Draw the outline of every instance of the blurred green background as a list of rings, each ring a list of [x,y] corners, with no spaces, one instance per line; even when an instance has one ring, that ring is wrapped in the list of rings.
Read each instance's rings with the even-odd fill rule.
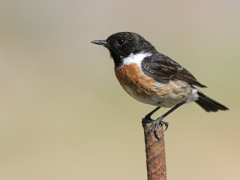
[[[208,86],[203,92],[230,108],[229,112],[207,113],[194,103],[182,107],[167,117],[170,127],[165,133],[168,179],[201,180],[205,179],[210,180],[240,180],[240,112],[239,108],[240,92],[239,74],[240,68],[240,1],[234,0],[224,1],[214,0],[192,1],[188,0],[148,1],[135,0],[131,1],[96,1],[38,0],[34,1],[26,0],[20,1],[4,0],[0,2],[0,154],[0,180],[67,180],[83,179],[146,180],[145,151],[141,118],[155,107],[142,104],[133,99],[121,88],[114,75],[113,64],[106,49],[89,43],[91,40],[104,39],[115,32],[128,31],[139,33],[148,40],[161,52],[173,58],[196,76],[199,81]],[[160,116],[168,109],[161,109],[154,117]]]

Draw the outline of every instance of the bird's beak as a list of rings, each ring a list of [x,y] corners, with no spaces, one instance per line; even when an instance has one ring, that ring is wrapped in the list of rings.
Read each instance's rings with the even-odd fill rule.
[[[107,46],[108,45],[106,41],[104,40],[93,40],[95,41],[91,41],[91,43],[99,45]]]

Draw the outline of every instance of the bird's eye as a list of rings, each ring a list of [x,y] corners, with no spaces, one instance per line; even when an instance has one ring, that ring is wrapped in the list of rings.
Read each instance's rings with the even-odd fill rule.
[[[118,39],[117,41],[118,45],[121,45],[119,46],[123,45],[124,41],[124,39]]]

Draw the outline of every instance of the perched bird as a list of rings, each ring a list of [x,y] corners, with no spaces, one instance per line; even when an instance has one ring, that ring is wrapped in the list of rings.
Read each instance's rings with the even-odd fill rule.
[[[149,133],[154,129],[154,132],[159,124],[165,124],[168,128],[168,123],[163,121],[164,118],[173,111],[182,105],[193,101],[195,102],[208,112],[216,112],[219,110],[228,110],[227,107],[208,97],[198,90],[195,86],[203,88],[207,86],[202,84],[187,70],[179,64],[167,56],[157,51],[153,45],[138,34],[130,32],[120,32],[110,36],[105,40],[94,40],[92,43],[106,47],[109,51],[115,65],[115,74],[120,84],[127,93],[135,99],[143,103],[158,106],[154,110],[145,116],[145,119],[149,119],[152,124]],[[161,107],[169,108],[172,107],[168,112],[155,120],[151,120],[151,115]]]

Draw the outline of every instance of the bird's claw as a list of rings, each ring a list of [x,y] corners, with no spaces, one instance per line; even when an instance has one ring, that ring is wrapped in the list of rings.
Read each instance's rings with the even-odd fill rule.
[[[160,140],[160,137],[157,131],[158,130],[158,126],[160,125],[164,126],[165,124],[165,128],[164,132],[165,131],[168,129],[169,123],[162,120],[161,116],[160,118],[159,118],[156,120],[152,120],[150,121],[151,125],[147,133],[146,138],[147,139],[148,139],[152,131],[154,131],[154,134],[157,139]]]

